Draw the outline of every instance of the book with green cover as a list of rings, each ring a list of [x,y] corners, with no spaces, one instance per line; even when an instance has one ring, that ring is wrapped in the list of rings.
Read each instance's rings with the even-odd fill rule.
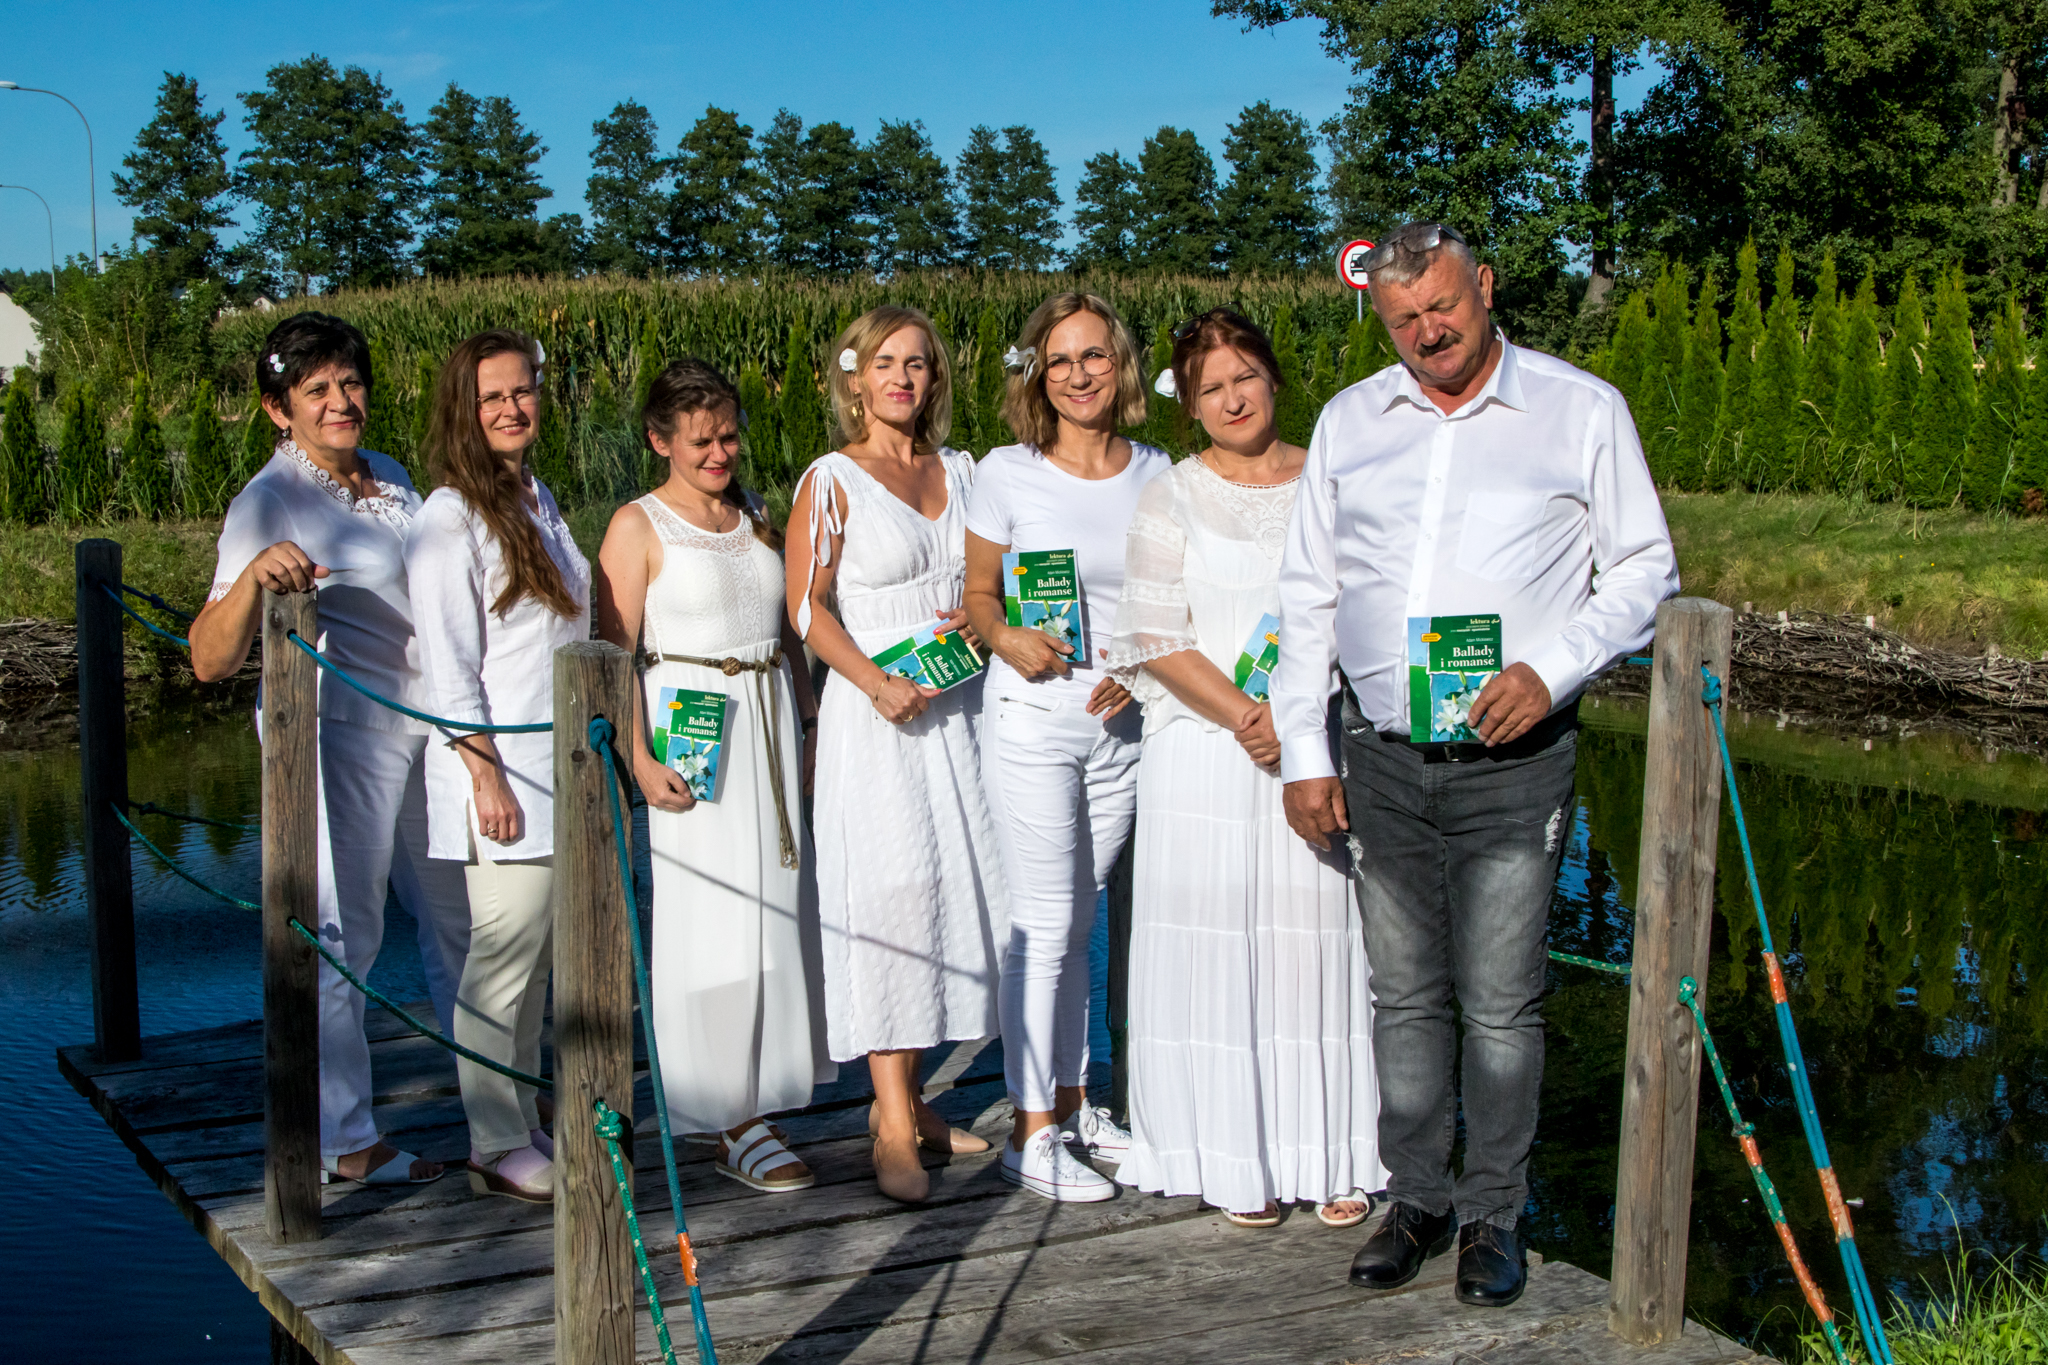
[[[654,728],[650,744],[656,759],[680,774],[696,800],[716,803],[720,762],[727,729],[727,694],[666,687],[660,690],[658,713],[665,721]]]
[[[1073,648],[1072,660],[1086,662],[1088,655],[1076,556],[1072,549],[1030,552],[1006,552],[1003,557],[1003,579],[1007,621],[1011,626],[1037,629]]]
[[[1247,639],[1236,662],[1234,676],[1235,685],[1255,701],[1270,702],[1270,676],[1277,662],[1279,622],[1275,615],[1265,614]]]
[[[927,688],[943,691],[977,676],[985,663],[961,631],[950,629],[943,619],[936,619],[904,640],[872,657],[877,665]]]
[[[1418,743],[1441,742],[1476,742],[1480,737],[1469,727],[1469,713],[1481,690],[1502,668],[1501,617],[1497,614],[1409,618],[1409,666],[1411,741]]]

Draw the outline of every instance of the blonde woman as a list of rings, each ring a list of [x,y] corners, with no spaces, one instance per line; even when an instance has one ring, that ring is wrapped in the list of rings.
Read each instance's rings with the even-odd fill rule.
[[[731,383],[709,365],[687,358],[669,365],[655,379],[639,414],[645,441],[671,472],[660,488],[615,513],[600,551],[599,632],[646,661],[631,750],[636,781],[647,798],[653,893],[650,968],[653,1010],[671,1129],[717,1145],[716,1172],[767,1194],[808,1189],[816,1178],[763,1116],[808,1105],[813,1086],[837,1074],[821,1055],[801,911],[801,752],[815,710],[800,649],[785,615],[782,537],[767,521],[761,500],[738,485],[741,404]],[[725,718],[715,780],[685,776],[688,727],[671,718],[709,693],[711,725]]]
[[[408,533],[406,559],[426,692],[435,715],[483,724],[518,725],[551,721],[554,651],[589,636],[591,573],[552,495],[527,464],[540,428],[542,351],[530,336],[501,328],[473,336],[457,345],[436,382],[426,444],[436,486]],[[462,866],[469,892],[470,944],[458,995],[454,1037],[459,1043],[506,1066],[536,1075],[552,957],[553,741],[549,733],[465,734],[458,730],[434,736],[426,752],[430,855]],[[535,1088],[460,1058],[456,1063],[472,1146],[467,1168],[473,1190],[536,1203],[552,1202],[553,1143],[543,1129]]]
[[[830,1052],[837,1061],[867,1055],[876,1094],[870,1117],[877,1183],[884,1194],[906,1202],[922,1201],[930,1189],[917,1147],[954,1152],[986,1151],[987,1142],[950,1126],[920,1098],[920,1051],[943,1041],[993,1036],[1006,907],[995,830],[982,789],[976,731],[982,689],[978,678],[938,693],[884,670],[870,658],[938,619],[960,628],[966,510],[976,468],[970,456],[944,447],[952,412],[947,354],[927,316],[909,308],[881,307],[854,321],[834,344],[828,376],[840,447],[814,461],[799,487],[789,525],[805,528],[789,578],[789,608],[800,634],[834,673],[822,696],[815,804],[817,864]]]
[[[1262,669],[1237,680],[1240,653],[1263,654],[1279,605],[1279,564],[1307,452],[1278,439],[1274,411],[1280,371],[1265,335],[1239,314],[1217,308],[1176,329],[1170,385],[1210,438],[1210,446],[1146,486],[1128,535],[1128,570],[1109,664],[1144,706],[1133,880],[1130,1004],[1132,1150],[1116,1178],[1142,1191],[1200,1196],[1242,1227],[1277,1225],[1281,1205],[1307,1199],[1327,1225],[1353,1226],[1368,1214],[1364,1191],[1382,1188],[1370,976],[1343,845],[1319,852],[1288,829],[1277,768],[1279,749]]]
[[[1000,834],[1011,907],[1000,1006],[1007,1086],[1017,1117],[1001,1163],[1004,1178],[1053,1200],[1085,1202],[1111,1198],[1115,1186],[1066,1149],[1118,1162],[1130,1139],[1086,1098],[1089,980],[1088,947],[1099,895],[1132,827],[1140,730],[1129,692],[1105,667],[1125,572],[1125,535],[1142,489],[1171,465],[1165,453],[1118,436],[1117,429],[1144,421],[1146,404],[1135,344],[1113,309],[1096,295],[1063,292],[1033,311],[1011,356],[1002,415],[1021,443],[991,451],[979,467],[967,523],[967,608],[969,620],[993,654],[986,686],[991,712],[983,729],[983,772]],[[1082,648],[1034,627],[1009,625],[1003,596],[1006,552],[1072,551],[1076,577]]]

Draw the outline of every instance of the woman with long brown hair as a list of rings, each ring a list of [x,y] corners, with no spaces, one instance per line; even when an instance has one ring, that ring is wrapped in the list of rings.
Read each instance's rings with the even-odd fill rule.
[[[785,615],[782,545],[761,501],[737,483],[741,415],[738,394],[726,378],[704,362],[684,358],[657,375],[639,414],[646,446],[670,468],[661,486],[615,513],[599,553],[598,616],[602,637],[638,654],[645,664],[630,750],[635,777],[647,800],[652,872],[651,1002],[671,1128],[689,1140],[717,1145],[716,1172],[765,1193],[808,1189],[816,1178],[763,1116],[808,1105],[814,1084],[837,1075],[823,1053],[815,934],[801,918],[803,753],[816,713],[800,644]]]
[[[434,489],[414,523],[407,542],[407,565],[428,707],[443,718],[494,726],[538,723],[552,719],[552,656],[559,646],[588,638],[590,573],[551,494],[527,463],[541,422],[543,351],[530,336],[503,328],[474,335],[457,346],[436,380],[426,445]],[[470,948],[457,997],[454,1037],[466,1047],[514,1069],[535,1074],[551,954],[553,738],[547,733],[489,735],[452,729],[429,741],[426,764],[430,855],[464,863],[471,914]],[[457,1067],[472,1142],[468,1168],[473,1189],[537,1203],[552,1200],[552,1142],[542,1127],[534,1088],[461,1058]]]

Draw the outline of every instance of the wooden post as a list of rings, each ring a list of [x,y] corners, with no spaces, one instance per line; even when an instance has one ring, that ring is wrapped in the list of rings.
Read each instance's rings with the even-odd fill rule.
[[[1717,602],[1682,597],[1659,607],[1646,751],[1644,805],[1617,1190],[1609,1326],[1614,1333],[1640,1346],[1677,1339],[1683,1324],[1694,1149],[1702,1052],[1691,1016],[1676,998],[1680,980],[1689,974],[1704,985],[1707,975],[1723,778],[1717,740],[1702,698],[1702,663],[1726,682],[1731,654],[1733,612]]]
[[[293,632],[311,644],[319,640],[315,591],[277,595],[265,589],[262,604],[262,880],[265,1113],[265,1218],[271,1237],[284,1244],[320,1237],[320,1163],[318,957],[290,926],[293,918],[316,932],[320,929],[317,868],[318,732],[318,669],[313,660],[288,641]]]
[[[607,784],[615,780],[606,755],[589,747],[587,730],[591,718],[603,715],[618,729],[622,749],[631,736],[632,674],[628,654],[608,643],[586,642],[560,647],[554,657],[554,877],[555,1293],[556,1359],[559,1365],[631,1365],[635,1358],[634,1278],[636,1273],[624,1211],[606,1149],[594,1130],[594,1104],[602,1098],[632,1130],[632,970],[624,915],[632,912],[629,889],[620,876]],[[630,1168],[630,1142],[621,1144]]]
[[[82,868],[90,930],[95,1043],[102,1062],[129,1061],[140,1056],[140,1029],[129,834],[115,817],[116,809],[125,812],[128,796],[122,611],[103,588],[120,589],[124,547],[111,539],[87,539],[75,546],[75,598],[83,840]]]

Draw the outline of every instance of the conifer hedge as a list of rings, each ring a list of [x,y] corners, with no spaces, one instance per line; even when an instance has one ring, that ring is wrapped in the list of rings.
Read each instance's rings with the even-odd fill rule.
[[[1659,485],[1680,490],[1833,491],[1927,507],[1965,506],[1979,511],[2037,509],[2048,482],[2048,366],[2035,364],[2017,301],[2008,301],[1993,315],[1982,347],[1973,328],[1968,283],[1958,265],[1933,271],[1931,301],[1914,272],[1906,274],[1887,317],[1870,274],[1845,298],[1831,252],[1816,264],[1813,289],[1802,297],[1792,255],[1779,253],[1767,303],[1752,242],[1738,254],[1736,283],[1727,317],[1711,275],[1692,290],[1684,267],[1670,266],[1619,303],[1608,343],[1586,362],[1626,396]]]

